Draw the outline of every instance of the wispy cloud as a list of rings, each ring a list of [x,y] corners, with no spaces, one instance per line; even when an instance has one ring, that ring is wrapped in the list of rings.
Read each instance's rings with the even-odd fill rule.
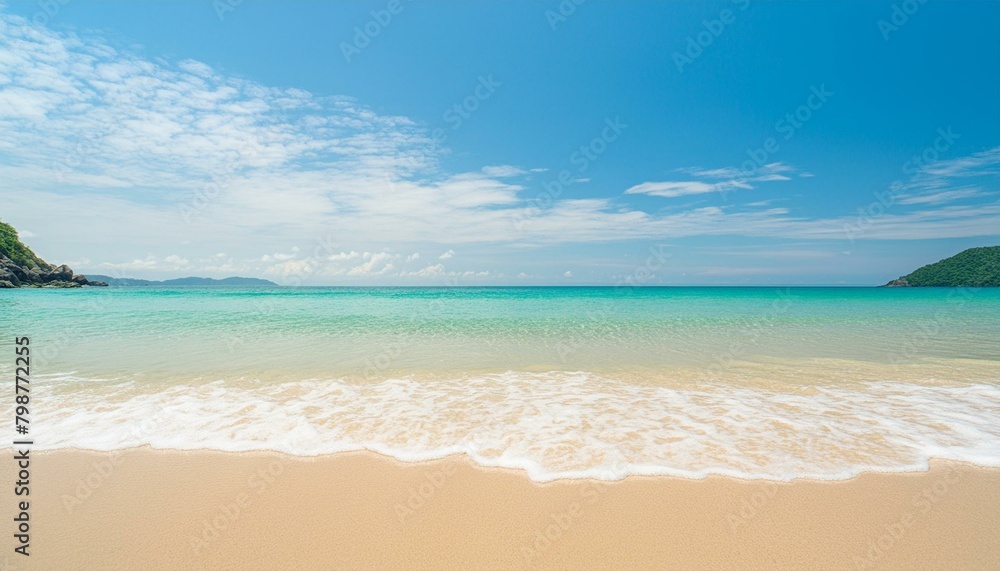
[[[481,169],[483,173],[487,176],[499,178],[507,177],[511,177],[523,175],[529,172],[514,166],[506,165],[498,165],[494,166],[486,166]]]
[[[791,180],[785,173],[793,172],[794,168],[779,162],[774,162],[762,166],[749,174],[745,173],[740,169],[732,167],[712,169],[691,168],[678,170],[703,180],[645,182],[627,189],[624,194],[641,194],[669,198],[715,192],[722,192],[738,189],[753,189],[755,183],[771,181],[784,181]]]
[[[980,197],[988,194],[977,188],[960,188],[956,189],[939,191],[931,191],[902,197],[897,201],[901,204],[941,204],[969,198]]]
[[[995,176],[1000,175],[1000,147],[994,147],[968,156],[934,162],[920,169],[916,182],[928,184],[933,180],[943,181],[958,178],[978,176]]]
[[[687,195],[714,192],[722,189],[721,183],[716,183],[712,184],[698,181],[686,181],[678,182],[674,181],[672,182],[645,182],[627,189],[624,194],[646,194],[654,196],[667,197],[675,197]]]
[[[1000,146],[963,157],[941,160],[917,168],[907,182],[898,183],[892,190],[899,195],[898,202],[902,204],[942,204],[986,195],[1000,190]]]

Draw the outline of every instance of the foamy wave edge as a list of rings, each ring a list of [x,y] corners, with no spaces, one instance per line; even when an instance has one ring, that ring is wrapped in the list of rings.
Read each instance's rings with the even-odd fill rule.
[[[508,373],[430,382],[403,378],[368,384],[313,379],[279,384],[218,381],[154,388],[140,383],[50,376],[33,395],[32,435],[38,449],[120,450],[144,446],[164,450],[272,451],[298,456],[314,456],[364,450],[412,463],[462,454],[481,466],[523,470],[534,482],[582,478],[618,481],[630,475],[665,476],[699,479],[712,475],[782,481],[798,479],[841,480],[866,472],[907,472],[928,470],[930,459],[953,460],[988,467],[1000,467],[1000,387],[992,385],[936,386],[893,382],[865,384],[862,388],[809,388],[800,393],[716,385],[683,389],[628,384],[582,372]]]

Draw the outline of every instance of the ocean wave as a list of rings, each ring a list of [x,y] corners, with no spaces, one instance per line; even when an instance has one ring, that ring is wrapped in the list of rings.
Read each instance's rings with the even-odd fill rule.
[[[1000,466],[1000,387],[991,384],[935,385],[882,381],[841,387],[806,387],[785,391],[717,384],[678,388],[628,383],[584,372],[504,373],[440,379],[393,378],[370,384],[334,379],[309,379],[282,383],[239,379],[164,384],[51,375],[32,389],[32,433],[38,449],[76,448],[107,451],[147,445],[157,449],[245,451],[268,450],[307,456],[366,449],[409,462],[465,453],[478,464],[524,470],[535,481],[588,477],[614,481],[632,474],[702,478],[710,474],[789,481],[796,478],[845,479],[864,471],[911,471],[927,469],[929,458],[960,460],[986,466]]]

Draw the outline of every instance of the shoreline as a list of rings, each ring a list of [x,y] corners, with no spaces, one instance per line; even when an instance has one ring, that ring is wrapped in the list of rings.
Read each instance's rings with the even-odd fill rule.
[[[201,454],[228,457],[279,457],[288,462],[302,461],[313,462],[357,455],[368,456],[403,467],[442,463],[462,463],[479,470],[500,472],[523,478],[535,485],[544,486],[566,482],[595,482],[601,484],[614,484],[635,479],[697,481],[719,478],[747,483],[784,484],[809,483],[837,483],[848,482],[867,475],[915,475],[926,474],[938,466],[954,466],[969,470],[996,471],[1000,476],[1000,466],[981,465],[971,461],[937,457],[930,457],[925,468],[900,467],[892,468],[864,467],[857,472],[845,477],[796,476],[788,480],[763,476],[749,476],[719,472],[708,472],[696,476],[680,475],[673,473],[629,473],[618,479],[607,479],[590,476],[560,476],[544,480],[533,480],[526,469],[479,462],[466,452],[449,453],[443,456],[410,460],[401,459],[391,454],[369,449],[348,450],[310,454],[295,454],[275,449],[265,448],[245,450],[228,450],[212,448],[179,449],[175,448],[158,448],[144,444],[108,450],[68,447],[49,449],[32,448],[32,456],[71,454],[121,456],[135,453],[197,455]],[[15,453],[15,448],[5,447],[0,449],[5,454]]]
[[[309,458],[273,452],[167,451],[144,447],[112,452],[70,450],[32,451],[32,556],[24,568],[355,569],[777,568],[997,568],[1000,558],[1000,469],[934,460],[926,472],[886,473],[868,472],[846,480],[747,480],[715,475],[700,479],[638,475],[615,481],[583,479],[535,483],[518,470],[483,467],[464,456],[409,463],[370,452],[347,452]],[[14,502],[13,490],[4,488],[0,494],[6,505]]]

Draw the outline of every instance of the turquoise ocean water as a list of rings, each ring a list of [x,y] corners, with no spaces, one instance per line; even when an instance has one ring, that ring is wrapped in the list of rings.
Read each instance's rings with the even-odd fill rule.
[[[14,371],[14,336],[30,336],[37,446],[107,449],[149,445],[160,448],[242,450],[269,449],[304,455],[367,449],[410,461],[464,452],[481,464],[523,469],[535,480],[588,476],[612,479],[635,473],[699,477],[712,473],[781,479],[799,477],[844,478],[864,470],[919,470],[934,456],[1000,466],[1000,294],[999,290],[842,288],[142,288],[0,291],[0,370],[8,379]]]

